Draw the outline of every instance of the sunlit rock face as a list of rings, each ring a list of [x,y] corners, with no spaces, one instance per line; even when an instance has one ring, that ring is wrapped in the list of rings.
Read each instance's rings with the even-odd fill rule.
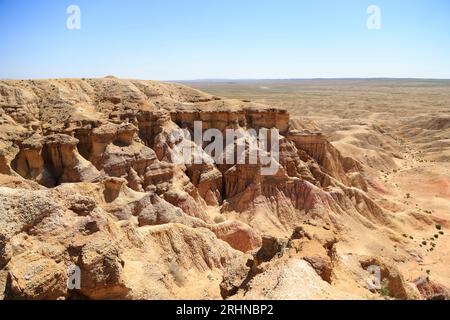
[[[340,153],[322,133],[293,130],[286,110],[260,104],[219,98],[178,84],[105,78],[78,80],[0,81],[0,297],[10,299],[180,299],[261,298],[304,298],[308,288],[295,292],[289,279],[298,280],[298,274],[304,275],[304,285],[314,288],[310,297],[335,298],[378,297],[377,293],[364,289],[356,275],[364,274],[364,264],[371,259],[362,253],[350,256],[346,250],[347,235],[370,233],[377,235],[385,225],[394,228],[397,222],[392,214],[381,208],[369,193],[369,185],[361,163]],[[209,152],[209,140],[197,142],[187,136],[194,135],[197,122],[202,124],[201,135],[211,129],[226,136],[227,129],[244,132],[244,140],[249,137],[249,130],[277,130],[279,151],[276,157],[271,153],[269,159],[277,168],[270,174],[264,174],[261,152],[255,164],[217,162],[218,156]],[[420,294],[411,289],[390,261],[383,261],[383,270],[397,285],[391,289],[400,298],[410,298]],[[67,287],[68,271],[75,266],[81,271],[81,288],[73,290]],[[192,151],[189,160],[200,158],[206,161],[179,161],[179,149],[186,146]],[[238,148],[238,140],[227,143],[224,138],[224,156]],[[274,279],[283,276],[282,287],[270,289]],[[252,143],[246,143],[240,155],[250,156]],[[352,282],[352,291],[340,285],[345,280]],[[428,294],[431,288],[421,289]]]

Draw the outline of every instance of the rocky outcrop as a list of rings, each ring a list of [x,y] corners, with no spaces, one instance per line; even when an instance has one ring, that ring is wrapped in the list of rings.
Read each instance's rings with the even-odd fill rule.
[[[229,221],[215,225],[207,226],[219,239],[223,240],[229,244],[233,248],[242,252],[248,252],[256,249],[260,247],[262,242],[261,237],[258,231],[252,228],[244,223],[237,221]]]
[[[94,168],[92,164],[81,157],[76,148],[78,141],[77,139],[66,135],[57,134],[55,135],[47,136],[45,139],[45,146],[43,153],[44,162],[48,163],[48,167],[55,180],[55,184],[59,184],[67,182],[71,182],[92,181],[99,177],[99,172]]]
[[[445,287],[445,286],[434,281],[429,278],[431,277],[423,277],[416,280],[417,288],[424,299],[429,300],[446,300],[450,299],[450,289]]]
[[[321,132],[312,133],[307,131],[303,132],[294,130],[289,132],[288,138],[294,142],[298,149],[305,151],[308,155],[315,159],[320,165],[323,165],[325,159],[327,143],[328,142],[325,136]]]
[[[241,255],[218,237],[246,245],[253,239],[255,247],[259,245],[257,235],[251,230],[246,230],[243,223],[226,223],[222,226],[209,225],[185,214],[154,194],[138,193],[122,185],[120,197],[110,203],[103,199],[101,184],[86,184],[81,189],[72,184],[66,184],[48,191],[28,192],[25,197],[19,195],[25,191],[21,189],[0,188],[1,236],[1,267],[6,273],[5,290],[7,299],[61,299],[74,298],[111,299],[135,297],[155,298],[159,294],[167,298],[171,296],[164,288],[177,286],[173,273],[174,262],[169,259],[175,258],[178,273],[193,272],[198,275],[208,270],[220,270],[226,267],[234,257]],[[73,291],[67,288],[68,271],[73,266],[79,267],[81,274],[81,289]],[[137,276],[130,271],[136,263],[149,265],[148,281],[135,283],[130,277]],[[111,210],[111,205],[120,200],[124,211],[133,210],[131,217],[121,216],[119,220],[106,210]],[[162,270],[165,279],[163,288],[152,276],[158,270]]]
[[[362,166],[357,161],[350,158],[344,158],[340,153],[326,138],[322,133],[318,132],[312,133],[308,131],[303,131],[293,130],[289,132],[288,138],[295,143],[297,149],[307,153],[308,156],[312,157],[326,174],[338,180],[348,186],[363,187],[367,190],[364,179],[361,176]],[[318,179],[324,187],[328,186],[330,182]],[[300,152],[300,157],[303,157]]]
[[[362,259],[361,264],[364,269],[366,269],[371,266],[375,266],[379,268],[381,277],[381,283],[384,287],[390,296],[395,298],[404,300],[409,299],[418,299],[411,287],[409,287],[405,280],[393,262],[378,258],[367,257]]]
[[[292,130],[286,110],[254,103],[219,98],[176,84],[106,78],[77,80],[0,81],[0,261],[0,292],[10,299],[147,299],[192,298],[194,286],[199,298],[239,297],[253,291],[249,298],[282,298],[303,297],[290,292],[298,282],[306,286],[318,285],[314,294],[318,296],[327,290],[345,298],[353,296],[334,288],[339,254],[334,249],[334,231],[347,231],[350,226],[369,232],[394,225],[391,218],[369,195],[369,185],[360,162],[341,155],[323,134]],[[256,164],[222,162],[243,143],[244,148],[233,159],[249,159],[254,138],[247,130],[279,129],[279,158],[259,145]],[[225,135],[227,129],[236,129],[240,134],[219,154],[209,152],[208,141],[191,141],[196,120],[202,122],[202,132],[210,128]],[[390,289],[396,298],[410,298],[400,274],[386,265],[384,276],[390,279]],[[81,272],[81,289],[71,290],[66,285],[69,269],[78,266]],[[183,158],[183,147],[190,149],[189,159]],[[265,174],[268,164],[275,166],[275,171]],[[303,229],[295,228],[302,224],[310,226]],[[273,289],[273,296],[264,292]],[[310,227],[315,223],[324,227]]]
[[[44,137],[35,135],[23,141],[20,145],[20,150],[12,163],[13,169],[24,178],[35,180],[45,186],[51,187],[66,182],[73,182],[92,181],[100,176],[100,174],[91,163],[81,157],[76,148],[79,141],[75,138],[62,134],[57,134]]]
[[[62,212],[63,208],[56,204],[42,192],[38,191],[34,192],[28,192],[24,193],[20,190],[0,187],[0,209],[1,218],[0,223],[0,234],[2,238],[7,240],[19,233],[23,232],[27,232],[37,225],[46,217],[57,214]]]
[[[63,298],[67,293],[65,268],[63,264],[34,253],[24,253],[12,258],[8,265],[10,282],[8,285],[6,299],[24,299],[41,300],[45,299],[52,300]]]
[[[319,241],[315,240],[303,241],[294,241],[290,244],[295,251],[303,260],[307,261],[324,281],[331,283],[332,261],[323,245]]]
[[[0,150],[0,174],[3,174],[7,175],[11,174],[11,170],[9,166],[3,150]]]

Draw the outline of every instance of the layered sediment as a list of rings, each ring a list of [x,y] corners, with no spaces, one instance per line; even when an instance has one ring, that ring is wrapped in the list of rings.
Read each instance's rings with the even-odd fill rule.
[[[363,168],[358,161],[341,155],[322,133],[293,130],[286,110],[250,102],[223,99],[180,85],[155,82],[106,78],[76,80],[0,81],[0,281],[0,294],[9,299],[117,299],[220,298],[253,291],[248,297],[261,297],[260,288],[276,275],[277,267],[286,268],[286,273],[303,272],[308,280],[331,292],[334,297],[370,297],[378,294],[363,289],[348,293],[342,288],[331,288],[343,277],[353,278],[356,273],[336,271],[345,264],[340,259],[348,258],[344,245],[334,245],[346,241],[345,232],[353,226],[362,232],[374,232],[387,225],[395,229],[396,219],[370,197]],[[186,137],[186,132],[193,133],[196,120],[201,122],[203,131],[213,129],[224,135],[227,129],[242,130],[278,129],[280,156],[270,158],[278,167],[272,174],[263,174],[264,163],[218,163],[216,158],[207,152],[207,143],[198,144]],[[67,272],[73,265],[81,269],[81,289],[71,290],[66,287]],[[287,244],[278,246],[275,254],[265,261],[258,261],[268,242],[285,237]],[[192,156],[207,160],[200,163],[178,161],[178,149],[186,146],[193,151]],[[395,278],[400,299],[413,297],[404,280]],[[350,265],[364,275],[364,267],[356,257]],[[291,236],[300,226],[309,230],[297,237]],[[382,262],[386,271],[393,268],[389,262]],[[243,154],[248,156],[249,146],[245,145]],[[283,292],[276,291],[275,297],[284,297]],[[192,293],[195,286],[203,290]],[[235,149],[237,141],[227,148]]]

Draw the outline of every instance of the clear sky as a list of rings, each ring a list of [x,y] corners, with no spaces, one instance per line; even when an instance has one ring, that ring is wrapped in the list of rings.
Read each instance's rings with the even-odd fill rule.
[[[126,78],[173,80],[216,78],[287,78],[346,77],[401,77],[450,78],[450,0],[196,0],[0,0],[0,78],[102,77],[108,75]],[[67,6],[77,4],[81,10],[81,30],[69,30],[66,26]],[[367,27],[367,7],[373,4],[381,8],[381,30],[372,30]]]

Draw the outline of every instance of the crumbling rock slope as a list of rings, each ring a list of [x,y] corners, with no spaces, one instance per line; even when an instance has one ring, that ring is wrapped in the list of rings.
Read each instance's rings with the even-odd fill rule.
[[[178,84],[105,78],[56,80],[0,81],[0,297],[8,299],[79,299],[266,298],[376,298],[380,296],[364,287],[366,273],[364,264],[372,249],[362,243],[359,252],[348,253],[347,241],[356,241],[358,236],[389,241],[396,237],[400,223],[393,214],[378,206],[368,194],[366,174],[358,161],[344,156],[321,133],[293,130],[286,110],[250,102],[221,99]],[[201,121],[204,129],[215,129],[223,133],[226,129],[278,129],[280,133],[279,169],[271,175],[262,174],[262,164],[219,164],[206,154],[204,145],[186,139],[185,131],[192,133],[195,121]],[[391,290],[394,297],[405,299],[420,297],[399,274]],[[184,144],[191,147],[195,155],[209,160],[199,164],[177,162],[177,147]],[[72,291],[67,285],[68,272],[74,265],[81,270],[81,287]],[[383,270],[392,270],[393,265],[383,261]]]

